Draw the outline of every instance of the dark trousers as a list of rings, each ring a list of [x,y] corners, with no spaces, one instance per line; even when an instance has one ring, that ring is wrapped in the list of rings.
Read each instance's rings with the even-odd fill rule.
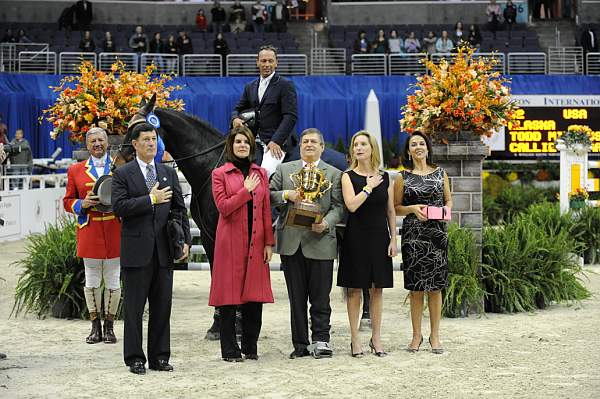
[[[292,341],[296,351],[302,351],[310,344],[308,334],[307,301],[311,302],[310,310],[312,338],[312,342],[320,341],[325,342],[330,342],[330,317],[331,313],[330,300],[330,293],[332,285],[333,269],[333,260],[318,260],[305,258],[300,247],[294,255],[290,256],[281,255],[283,269],[287,287],[290,306],[291,318]]]
[[[255,355],[257,354],[257,343],[262,324],[262,313],[263,303],[251,302],[240,305],[242,320],[242,329],[241,350],[237,343],[235,327],[237,305],[228,305],[219,307],[221,319],[220,330],[221,353],[223,358],[232,358],[241,357],[241,353]]]
[[[140,268],[122,268],[124,287],[123,310],[124,316],[124,360],[126,365],[131,365],[135,360],[147,361],[142,346],[142,327],[144,310],[147,299],[149,306],[148,333],[147,347],[149,364],[153,364],[160,360],[170,360],[170,319],[172,300],[173,268],[162,268],[158,266],[156,250],[151,265]]]

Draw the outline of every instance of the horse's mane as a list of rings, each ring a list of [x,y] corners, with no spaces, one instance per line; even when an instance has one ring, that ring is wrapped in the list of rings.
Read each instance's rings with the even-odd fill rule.
[[[155,109],[169,114],[176,117],[180,117],[184,119],[189,123],[195,128],[211,135],[216,139],[223,140],[224,136],[222,132],[221,132],[211,125],[206,121],[199,118],[195,116],[182,111],[176,111],[171,109],[163,108],[157,108]]]

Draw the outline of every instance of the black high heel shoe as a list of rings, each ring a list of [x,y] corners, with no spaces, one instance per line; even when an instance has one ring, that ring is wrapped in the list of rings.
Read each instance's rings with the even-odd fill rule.
[[[431,352],[434,354],[442,354],[444,353],[444,349],[442,348],[433,348],[432,344],[431,343],[431,339],[429,336],[429,343],[431,347]]]
[[[364,356],[364,352],[363,351],[356,353],[353,352],[353,345],[352,343],[350,344],[351,348],[351,356],[355,358],[362,358]]]
[[[381,357],[387,356],[387,352],[383,351],[380,352],[376,350],[372,340],[372,338],[371,337],[369,344],[370,350],[371,348],[371,353],[375,353],[376,356]]]
[[[418,352],[423,341],[423,337],[422,335],[419,344],[417,348],[413,348],[409,346],[406,349],[406,351],[410,353],[414,353]]]

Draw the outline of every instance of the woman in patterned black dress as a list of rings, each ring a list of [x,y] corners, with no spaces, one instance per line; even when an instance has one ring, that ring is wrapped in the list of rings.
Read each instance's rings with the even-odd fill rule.
[[[406,168],[396,179],[394,192],[396,213],[401,216],[406,216],[403,223],[401,241],[404,281],[405,288],[410,291],[411,318],[413,333],[412,340],[407,349],[410,353],[418,351],[423,339],[421,325],[425,292],[427,292],[431,328],[429,340],[433,353],[439,354],[443,353],[439,335],[439,326],[441,317],[442,297],[441,290],[446,287],[448,278],[446,222],[438,220],[428,220],[424,211],[427,205],[440,207],[445,206],[452,207],[450,188],[446,172],[434,164],[431,158],[432,148],[429,140],[422,132],[414,132],[407,141],[402,156],[402,164]]]
[[[382,315],[382,294],[383,288],[393,287],[393,274],[392,257],[396,255],[397,250],[396,243],[395,214],[393,196],[393,188],[388,174],[379,170],[380,160],[377,141],[367,131],[359,131],[353,137],[350,144],[352,163],[350,169],[342,175],[342,188],[344,201],[349,213],[341,249],[337,285],[348,288],[347,307],[351,333],[351,353],[353,357],[361,357],[363,353],[359,338],[360,303],[363,289],[367,287],[370,291],[370,311],[372,322],[372,335],[369,345],[372,352],[381,357],[386,355],[382,345],[380,335]]]

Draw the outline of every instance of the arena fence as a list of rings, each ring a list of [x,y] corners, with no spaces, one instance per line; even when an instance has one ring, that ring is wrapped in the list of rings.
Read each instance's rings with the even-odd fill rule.
[[[145,71],[148,66],[154,65],[156,69],[154,73],[159,74],[179,74],[179,56],[175,54],[155,54],[145,53],[140,55],[140,70],[141,72]]]
[[[56,74],[57,72],[56,53],[47,51],[42,52],[36,51],[22,51],[18,53],[17,66],[18,73],[27,73]]]
[[[387,56],[384,54],[354,54],[351,56],[352,70],[352,75],[387,75]]]
[[[589,75],[600,75],[600,52],[592,52],[586,54],[586,74]]]
[[[182,56],[182,76],[223,76],[223,71],[222,59],[221,55],[197,55],[190,54]]]
[[[311,75],[346,75],[346,49],[340,48],[313,48],[311,51]]]
[[[424,62],[427,58],[427,54],[423,53],[419,53],[417,54],[390,54],[388,57],[388,71],[389,75],[412,75],[423,74],[427,72],[427,69]]]
[[[97,65],[97,54],[93,52],[61,52],[59,55],[59,74],[75,74],[79,72],[79,67],[83,61],[87,61],[91,63],[95,66]]]
[[[546,53],[540,52],[525,52],[521,53],[508,53],[507,74],[547,74],[547,58]]]
[[[584,74],[583,55],[583,47],[548,47],[548,74],[554,75],[555,74]]]
[[[110,72],[112,66],[115,62],[120,61],[124,64],[125,71],[138,72],[138,55],[134,53],[100,53],[97,68],[101,70],[106,72]]]
[[[226,76],[256,76],[259,72],[256,63],[256,54],[229,54],[226,58]],[[306,55],[302,54],[280,54],[278,57],[278,64],[277,69],[280,74],[288,76],[306,76],[308,73],[308,60]]]
[[[0,71],[12,73],[19,72],[19,54],[22,52],[30,52],[29,56],[33,55],[33,53],[38,53],[49,52],[49,43],[0,43]],[[23,72],[27,74],[31,72]]]

